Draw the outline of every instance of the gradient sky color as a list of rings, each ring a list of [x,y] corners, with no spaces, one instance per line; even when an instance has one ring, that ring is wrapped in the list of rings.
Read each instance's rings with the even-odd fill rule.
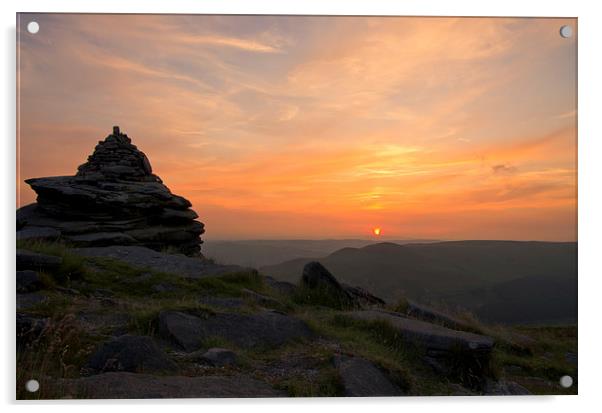
[[[21,180],[36,176],[71,175],[116,124],[149,156],[154,170],[174,192],[189,198],[207,229],[206,239],[319,238],[371,237],[376,226],[385,238],[576,240],[576,26],[576,19],[233,16],[21,14],[18,32],[18,75],[19,119],[18,206],[35,201],[35,194]],[[570,40],[559,37],[559,27],[571,23],[575,34]],[[32,36],[24,28],[31,19],[40,22],[40,31]]]

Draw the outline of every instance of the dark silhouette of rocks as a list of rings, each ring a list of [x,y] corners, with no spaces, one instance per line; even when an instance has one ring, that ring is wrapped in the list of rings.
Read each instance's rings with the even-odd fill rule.
[[[41,254],[21,249],[17,249],[16,254],[16,264],[17,270],[47,270],[45,271],[56,269],[62,264],[62,259],[56,256]]]
[[[42,282],[40,277],[38,273],[34,271],[28,270],[22,271],[16,271],[16,289],[17,293],[26,293],[36,291],[42,288]]]
[[[76,175],[36,178],[25,180],[37,194],[37,202],[19,209],[17,213],[18,238],[57,236],[57,230],[63,238],[78,246],[137,245],[159,250],[169,248],[187,255],[196,255],[200,253],[201,235],[204,231],[204,225],[195,219],[199,216],[191,209],[191,203],[186,199],[171,192],[153,172],[149,161],[145,154],[134,145],[126,134],[121,133],[118,127],[114,127],[113,133],[99,143],[86,162],[79,167]]]
[[[94,353],[87,364],[86,368],[95,373],[114,372],[155,373],[175,372],[179,369],[176,364],[168,358],[165,354],[151,338],[146,336],[138,336],[126,334],[101,344]]]
[[[364,308],[377,307],[385,305],[385,301],[360,287],[354,287],[341,283],[333,276],[331,272],[320,263],[315,260],[306,264],[303,269],[300,285],[304,289],[319,293],[322,297],[329,296],[332,303],[342,308]]]
[[[164,311],[159,314],[158,321],[158,331],[161,336],[174,342],[186,351],[195,351],[202,347],[204,340],[214,337],[220,337],[243,348],[264,347],[277,347],[291,341],[306,338],[311,338],[313,335],[306,323],[299,319],[276,311],[265,310],[256,314],[216,313],[199,316],[175,311]]]
[[[133,267],[142,268],[151,268],[156,271],[176,274],[182,277],[189,278],[199,278],[209,276],[216,276],[230,273],[234,273],[254,270],[233,265],[222,265],[216,264],[208,260],[203,260],[193,257],[187,257],[182,255],[163,253],[145,247],[135,246],[116,246],[81,248],[75,248],[70,250],[74,253],[86,257],[97,257],[115,259],[124,262]]]
[[[219,348],[211,348],[202,355],[202,359],[214,366],[219,366],[217,367],[232,365],[236,364],[237,360],[236,354],[232,351],[227,349]]]
[[[399,332],[402,339],[411,342],[434,352],[442,352],[463,351],[471,354],[480,355],[488,355],[492,350],[494,344],[494,340],[487,336],[457,330],[453,330],[439,325],[409,318],[397,313],[381,310],[365,310],[348,313],[352,318],[365,321],[385,321],[389,323],[393,329]]]
[[[351,357],[343,355],[339,355],[334,357],[334,364],[341,378],[344,389],[344,395],[350,397],[374,397],[397,396],[404,395],[403,391],[396,385],[391,382],[382,371],[377,368],[374,364],[360,357]]]

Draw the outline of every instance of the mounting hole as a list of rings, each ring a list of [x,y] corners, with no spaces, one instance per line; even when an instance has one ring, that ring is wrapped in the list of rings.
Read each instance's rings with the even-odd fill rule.
[[[32,21],[27,24],[27,29],[29,33],[34,34],[38,33],[38,32],[40,28],[39,24],[35,21]]]
[[[38,391],[40,387],[40,385],[38,381],[34,379],[27,381],[25,385],[26,390],[33,393]]]
[[[572,26],[568,25],[562,25],[559,31],[561,37],[565,38],[569,38],[572,37],[573,33],[573,31]]]
[[[573,384],[573,380],[571,376],[565,375],[560,378],[560,385],[564,388],[570,388]]]

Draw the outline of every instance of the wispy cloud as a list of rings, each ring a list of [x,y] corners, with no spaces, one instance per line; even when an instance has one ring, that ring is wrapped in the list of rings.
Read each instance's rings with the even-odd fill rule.
[[[388,234],[450,238],[485,237],[559,239],[574,239],[576,155],[575,148],[574,68],[570,66],[576,49],[575,40],[558,37],[559,19],[498,19],[229,16],[39,15],[44,37],[21,34],[20,134],[22,178],[72,173],[114,123],[120,125],[148,155],[155,170],[174,191],[190,198],[208,228],[208,237],[257,237],[277,231],[292,236],[359,236],[372,222],[385,227]],[[22,203],[32,202],[34,194],[21,182]]]

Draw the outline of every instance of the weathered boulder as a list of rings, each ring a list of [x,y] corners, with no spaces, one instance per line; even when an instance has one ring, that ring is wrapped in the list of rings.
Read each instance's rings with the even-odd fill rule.
[[[17,293],[24,293],[31,292],[39,290],[42,286],[41,278],[37,272],[29,270],[25,270],[21,271],[16,271],[16,289]]]
[[[24,310],[31,309],[40,305],[48,303],[49,299],[48,295],[38,292],[34,292],[30,293],[18,293],[16,296],[16,310]]]
[[[42,227],[30,226],[25,228],[19,229],[16,234],[16,240],[56,240],[61,237],[61,232],[54,228],[46,227]]]
[[[512,381],[508,381],[502,380],[499,381],[487,380],[483,390],[483,394],[488,395],[530,395],[532,394],[529,390],[517,383]]]
[[[200,259],[197,257],[190,257],[179,254],[171,254],[159,252],[149,248],[138,246],[109,246],[105,247],[75,248],[70,251],[74,253],[86,257],[96,257],[116,259],[138,268],[151,268],[155,271],[169,273],[178,275],[188,278],[195,278],[211,276],[217,276],[225,274],[252,271],[254,270],[233,265],[219,265],[205,259]]]
[[[354,287],[343,283],[340,284],[343,288],[352,298],[357,307],[363,308],[376,307],[381,307],[386,304],[384,300],[380,298],[375,296],[366,290],[358,286]]]
[[[408,300],[405,314],[410,317],[433,323],[442,325],[449,328],[459,330],[472,331],[476,328],[468,323],[451,316],[445,313],[421,304],[416,303]]]
[[[352,297],[345,290],[333,275],[319,262],[315,261],[306,264],[303,269],[300,285],[303,290],[308,294],[312,295],[323,304],[341,308],[352,307],[353,303]]]
[[[304,294],[307,294],[309,299],[318,304],[339,308],[361,308],[382,307],[385,303],[383,300],[373,295],[367,291],[359,287],[353,287],[339,282],[323,265],[315,261],[306,264],[303,269],[300,286]]]
[[[203,360],[217,367],[232,365],[236,364],[237,360],[236,354],[232,351],[227,349],[219,348],[211,348],[201,356]]]
[[[62,258],[55,256],[37,253],[30,251],[21,249],[17,249],[16,254],[16,264],[17,270],[33,270],[40,271],[46,270],[51,271],[57,269],[62,263]]]
[[[341,355],[334,357],[334,364],[341,378],[345,391],[345,396],[356,397],[373,397],[396,396],[404,395],[403,391],[396,385],[391,382],[382,371],[369,361],[359,357],[352,357]]]
[[[287,395],[283,392],[276,390],[266,383],[246,376],[206,376],[196,377],[174,376],[161,376],[123,372],[110,372],[76,379],[62,379],[48,385],[56,385],[59,392],[66,397],[71,397],[95,399],[125,399],[174,398],[246,398],[269,397],[282,397]]]
[[[183,197],[173,194],[152,171],[148,157],[133,144],[128,136],[121,133],[118,127],[103,141],[99,142],[94,151],[74,176],[63,176],[36,178],[25,180],[37,194],[37,203],[21,208],[17,213],[17,222],[23,237],[31,237],[40,232],[39,227],[53,230],[71,243],[81,246],[125,245],[141,245],[157,250],[172,248],[187,255],[196,255],[200,254],[201,234],[205,232],[203,224],[195,220],[198,216],[190,207],[190,202]]]
[[[285,296],[289,296],[295,293],[297,286],[289,282],[277,280],[270,276],[265,276],[264,278],[267,285],[274,290],[280,294]]]
[[[454,330],[435,324],[409,318],[397,313],[379,310],[366,310],[346,313],[351,317],[355,319],[367,321],[386,321],[391,327],[399,332],[402,339],[415,344],[428,350],[432,350],[431,354],[438,352],[447,352],[464,351],[475,354],[489,354],[493,348],[494,340],[487,336],[461,331]]]
[[[196,315],[175,311],[164,311],[159,314],[158,321],[158,331],[161,336],[174,342],[186,351],[192,351],[200,349],[206,340],[213,337],[220,337],[236,345],[244,348],[263,347],[277,347],[293,340],[311,337],[313,335],[306,323],[296,318],[274,311],[266,310],[255,314],[219,313],[209,313]]]
[[[478,389],[482,388],[484,381],[491,373],[490,363],[494,340],[489,337],[468,332],[449,329],[440,325],[409,318],[400,314],[381,310],[366,310],[347,313],[353,319],[371,322],[384,322],[394,331],[396,339],[413,345],[421,351],[423,361],[438,373],[447,376],[452,376],[471,388]]]
[[[172,362],[151,338],[146,336],[123,335],[101,344],[95,351],[84,368],[89,371],[95,373],[112,372],[157,373],[173,372],[178,370],[178,366]]]

